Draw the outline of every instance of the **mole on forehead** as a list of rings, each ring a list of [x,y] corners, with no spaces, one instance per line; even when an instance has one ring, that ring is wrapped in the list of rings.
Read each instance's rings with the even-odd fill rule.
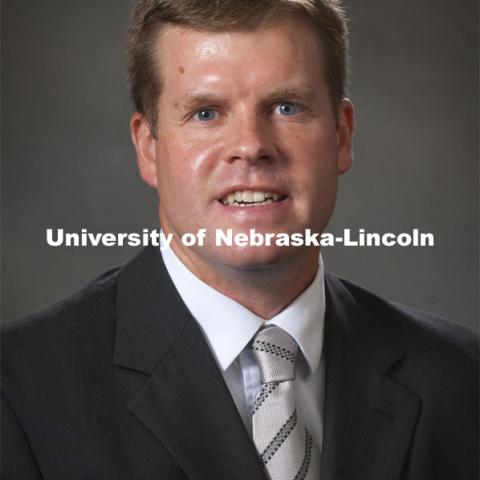
[[[182,66],[179,67],[179,72],[182,74],[184,74],[185,70],[186,69]]]

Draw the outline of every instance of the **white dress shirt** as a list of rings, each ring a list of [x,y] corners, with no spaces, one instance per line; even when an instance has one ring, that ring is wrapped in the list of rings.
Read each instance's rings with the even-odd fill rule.
[[[312,436],[317,448],[321,452],[323,434],[324,367],[322,357],[325,305],[324,274],[322,257],[319,258],[319,267],[311,285],[279,314],[267,321],[258,316],[235,301],[211,287],[194,275],[181,261],[170,248],[161,252],[168,272],[174,284],[187,307],[198,323],[214,356],[248,432],[252,435],[252,427],[251,423],[254,401],[261,388],[259,368],[251,350],[246,348],[253,337],[261,327],[274,324],[284,329],[296,340],[299,346],[299,356],[296,369],[295,390],[297,411]]]

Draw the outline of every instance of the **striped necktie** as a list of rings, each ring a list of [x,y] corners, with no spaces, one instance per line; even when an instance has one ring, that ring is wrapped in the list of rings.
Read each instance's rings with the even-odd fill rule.
[[[296,357],[298,348],[296,341],[280,327],[272,326],[258,332],[253,341],[252,348],[260,369],[261,379],[261,390],[255,401],[252,422],[254,443],[270,480],[319,480],[319,454],[310,434],[298,416],[295,404],[294,386]]]

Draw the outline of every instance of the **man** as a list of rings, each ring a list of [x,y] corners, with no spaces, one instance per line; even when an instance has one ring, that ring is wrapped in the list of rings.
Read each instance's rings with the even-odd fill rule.
[[[477,343],[475,333],[428,314],[385,302],[369,292],[324,272],[318,246],[216,246],[214,231],[276,233],[323,232],[334,207],[338,175],[347,171],[352,161],[353,105],[344,98],[346,47],[345,17],[337,0],[263,0],[143,0],[136,4],[129,39],[129,67],[136,112],[132,117],[131,130],[142,178],[159,192],[159,221],[164,234],[174,234],[170,251],[148,248],[126,266],[106,273],[77,294],[38,313],[7,324],[3,334],[2,423],[2,472],[5,479],[144,479],[378,479],[475,479],[478,442]],[[186,248],[181,235],[206,229],[205,244]]]

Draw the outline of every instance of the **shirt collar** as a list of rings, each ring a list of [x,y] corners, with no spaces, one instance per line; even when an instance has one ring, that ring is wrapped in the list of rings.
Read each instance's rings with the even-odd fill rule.
[[[284,329],[297,341],[311,372],[316,370],[322,354],[325,307],[324,271],[322,256],[319,257],[319,266],[315,278],[308,288],[281,312],[273,318],[266,321],[230,298],[211,287],[193,274],[176,255],[171,248],[161,252],[167,270],[175,286],[187,307],[198,323],[220,367],[225,371],[237,357],[260,328],[267,325],[276,325]]]

